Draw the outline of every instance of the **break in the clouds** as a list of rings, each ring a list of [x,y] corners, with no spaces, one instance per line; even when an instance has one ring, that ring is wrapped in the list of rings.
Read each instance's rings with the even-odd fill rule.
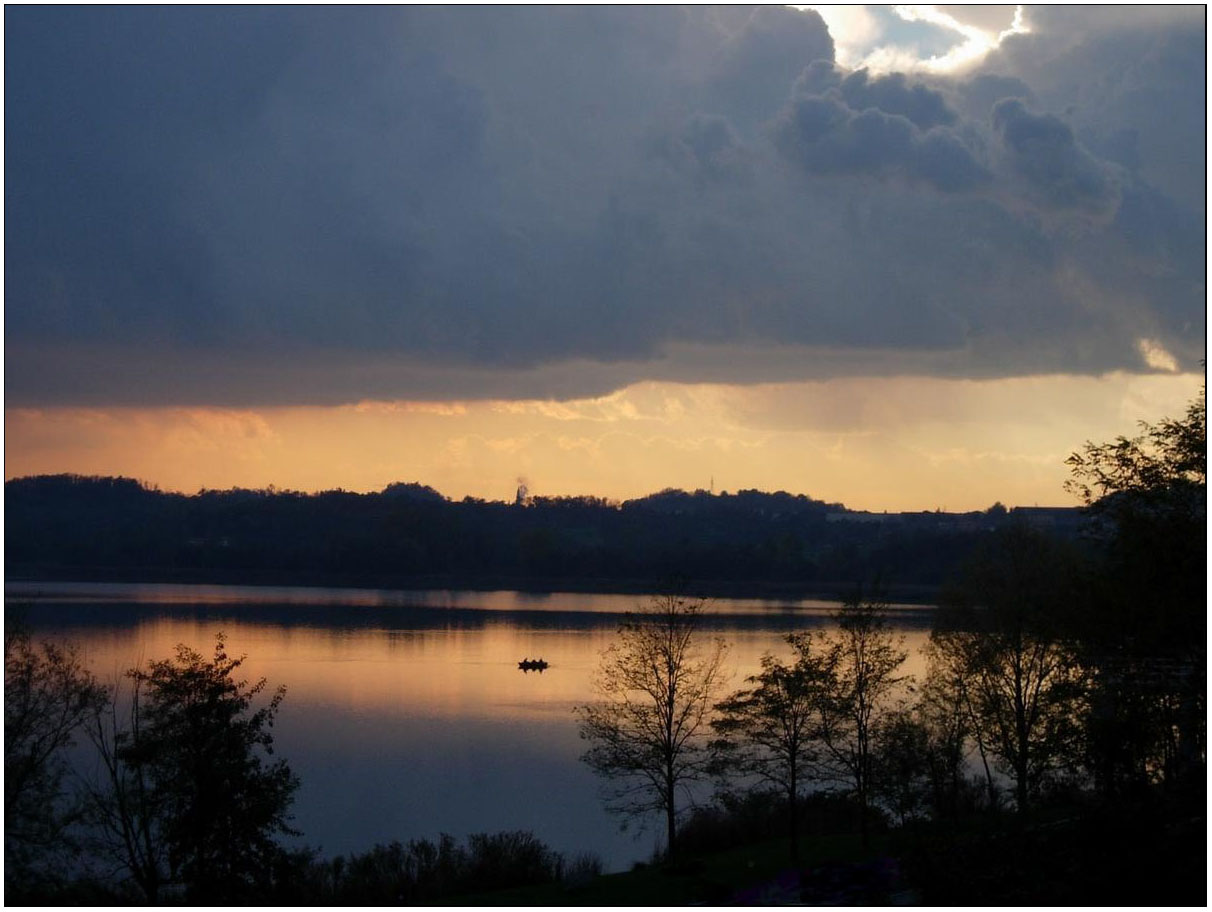
[[[1009,10],[1015,29],[971,21],[961,26],[1000,35],[998,47],[958,70],[856,66],[816,12],[786,8],[14,7],[6,8],[6,385],[10,404],[329,404],[373,398],[586,397],[646,379],[743,383],[902,373],[962,377],[1191,369],[1204,355],[1204,20],[1201,8]],[[900,18],[921,53],[942,59],[965,33],[938,26],[966,15],[951,10]]]

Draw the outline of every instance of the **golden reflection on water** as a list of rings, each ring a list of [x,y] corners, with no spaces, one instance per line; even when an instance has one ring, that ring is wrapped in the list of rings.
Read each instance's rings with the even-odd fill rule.
[[[365,593],[345,604],[324,593],[267,588],[247,593],[231,587],[109,587],[102,592],[92,584],[22,591],[10,584],[5,590],[11,608],[24,601],[35,636],[75,642],[89,667],[106,683],[118,681],[125,669],[171,656],[178,642],[209,655],[217,632],[225,633],[229,655],[247,655],[243,677],[288,687],[274,730],[276,754],[287,759],[302,782],[294,808],[300,843],[320,847],[325,855],[362,850],[390,840],[526,829],[560,850],[597,852],[612,871],[650,854],[655,837],[621,833],[598,799],[599,781],[579,758],[583,750],[572,708],[593,700],[592,680],[600,655],[615,638],[619,606],[634,607],[635,598],[615,596],[542,597],[481,593],[473,611],[466,593],[453,593],[424,610],[392,593]],[[728,688],[740,687],[768,650],[789,658],[783,634],[798,626],[822,629],[822,612],[807,604],[794,613],[765,605],[726,603],[731,615],[710,617],[711,631],[730,643]],[[904,671],[920,675],[927,632],[906,613],[898,623],[910,655]],[[524,658],[544,658],[551,666],[542,673],[520,671],[516,664]]]
[[[44,603],[118,603],[150,605],[229,606],[272,604],[276,606],[362,608],[399,608],[418,607],[518,613],[549,612],[586,612],[598,614],[623,614],[645,604],[648,597],[635,594],[456,590],[444,589],[417,590],[171,583],[49,582],[17,580],[4,583],[6,600]],[[704,603],[709,612],[716,608],[730,616],[761,616],[792,609],[806,616],[825,616],[837,608],[837,601],[808,598],[709,599]],[[889,606],[896,610],[921,611],[920,605],[894,603]]]
[[[179,642],[209,656],[217,632],[224,632],[229,655],[247,655],[242,673],[250,680],[266,677],[271,686],[287,685],[289,706],[398,718],[547,720],[593,698],[592,678],[601,652],[615,639],[615,629],[607,618],[601,626],[573,629],[530,628],[505,619],[471,627],[449,626],[412,629],[350,628],[247,623],[234,618],[207,620],[162,616],[146,618],[131,627],[59,629],[55,635],[82,644],[87,665],[104,681],[113,682],[128,668],[171,655]],[[745,677],[756,672],[764,652],[790,658],[781,631],[740,629],[719,632],[729,644],[730,687],[741,687]],[[921,676],[925,671],[920,650],[929,636],[923,629],[903,632],[909,656],[902,672]],[[546,660],[551,667],[542,672],[520,670],[517,663],[525,658]]]

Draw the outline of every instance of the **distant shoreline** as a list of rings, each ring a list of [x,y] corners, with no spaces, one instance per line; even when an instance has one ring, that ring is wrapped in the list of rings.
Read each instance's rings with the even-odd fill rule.
[[[670,589],[668,581],[634,579],[441,574],[412,575],[303,573],[264,570],[252,571],[218,571],[210,569],[122,568],[9,564],[5,570],[5,582],[153,583],[403,590],[514,591],[528,593],[575,593],[643,596]],[[691,582],[678,590],[704,598],[839,600],[855,589],[855,582],[819,583],[766,582],[750,580]],[[887,601],[929,607],[937,603],[940,587],[922,584],[888,585],[881,594]]]

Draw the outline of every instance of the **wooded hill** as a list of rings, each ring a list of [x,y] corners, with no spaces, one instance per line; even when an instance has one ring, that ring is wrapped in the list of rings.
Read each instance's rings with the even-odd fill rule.
[[[1081,525],[1080,510],[1060,508],[1006,509],[999,504],[979,513],[863,513],[801,495],[748,490],[731,494],[670,490],[620,503],[594,497],[529,497],[512,504],[468,498],[456,502],[421,484],[398,483],[368,495],[337,490],[311,494],[271,489],[165,493],[129,478],[58,475],[18,478],[5,483],[5,553],[9,578],[174,579],[184,581],[629,590],[689,580],[720,593],[831,593],[861,580],[882,579],[896,596],[929,598],[983,539],[1004,523],[1022,521],[1071,538]]]

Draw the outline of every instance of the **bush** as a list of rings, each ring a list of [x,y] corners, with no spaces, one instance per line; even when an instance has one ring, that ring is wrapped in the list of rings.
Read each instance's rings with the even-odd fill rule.
[[[585,885],[602,874],[602,862],[599,857],[590,853],[579,853],[563,866],[560,879],[561,883],[568,887],[573,888]]]
[[[307,883],[314,892],[303,900],[330,905],[381,905],[426,904],[452,896],[551,883],[581,884],[601,872],[601,861],[594,856],[581,854],[568,863],[562,854],[552,850],[530,832],[516,831],[491,834],[473,834],[462,847],[450,836],[442,834],[436,843],[425,839],[376,845],[366,853],[337,857],[327,862],[305,858],[293,879]],[[284,891],[278,899],[292,899]]]
[[[688,853],[707,854],[783,836],[787,833],[786,799],[777,793],[756,790],[738,793],[723,793],[717,795],[715,804],[695,809],[682,827],[679,838],[682,846]],[[800,796],[798,804],[799,829],[802,834],[812,836],[858,832],[858,810],[856,802],[848,796],[822,792]],[[871,807],[869,825],[874,833],[887,828],[887,818],[880,809]]]
[[[480,890],[495,890],[518,886],[555,882],[559,880],[563,863],[562,856],[551,850],[531,833],[522,831],[492,834],[475,834],[468,838],[467,867],[463,880]]]

